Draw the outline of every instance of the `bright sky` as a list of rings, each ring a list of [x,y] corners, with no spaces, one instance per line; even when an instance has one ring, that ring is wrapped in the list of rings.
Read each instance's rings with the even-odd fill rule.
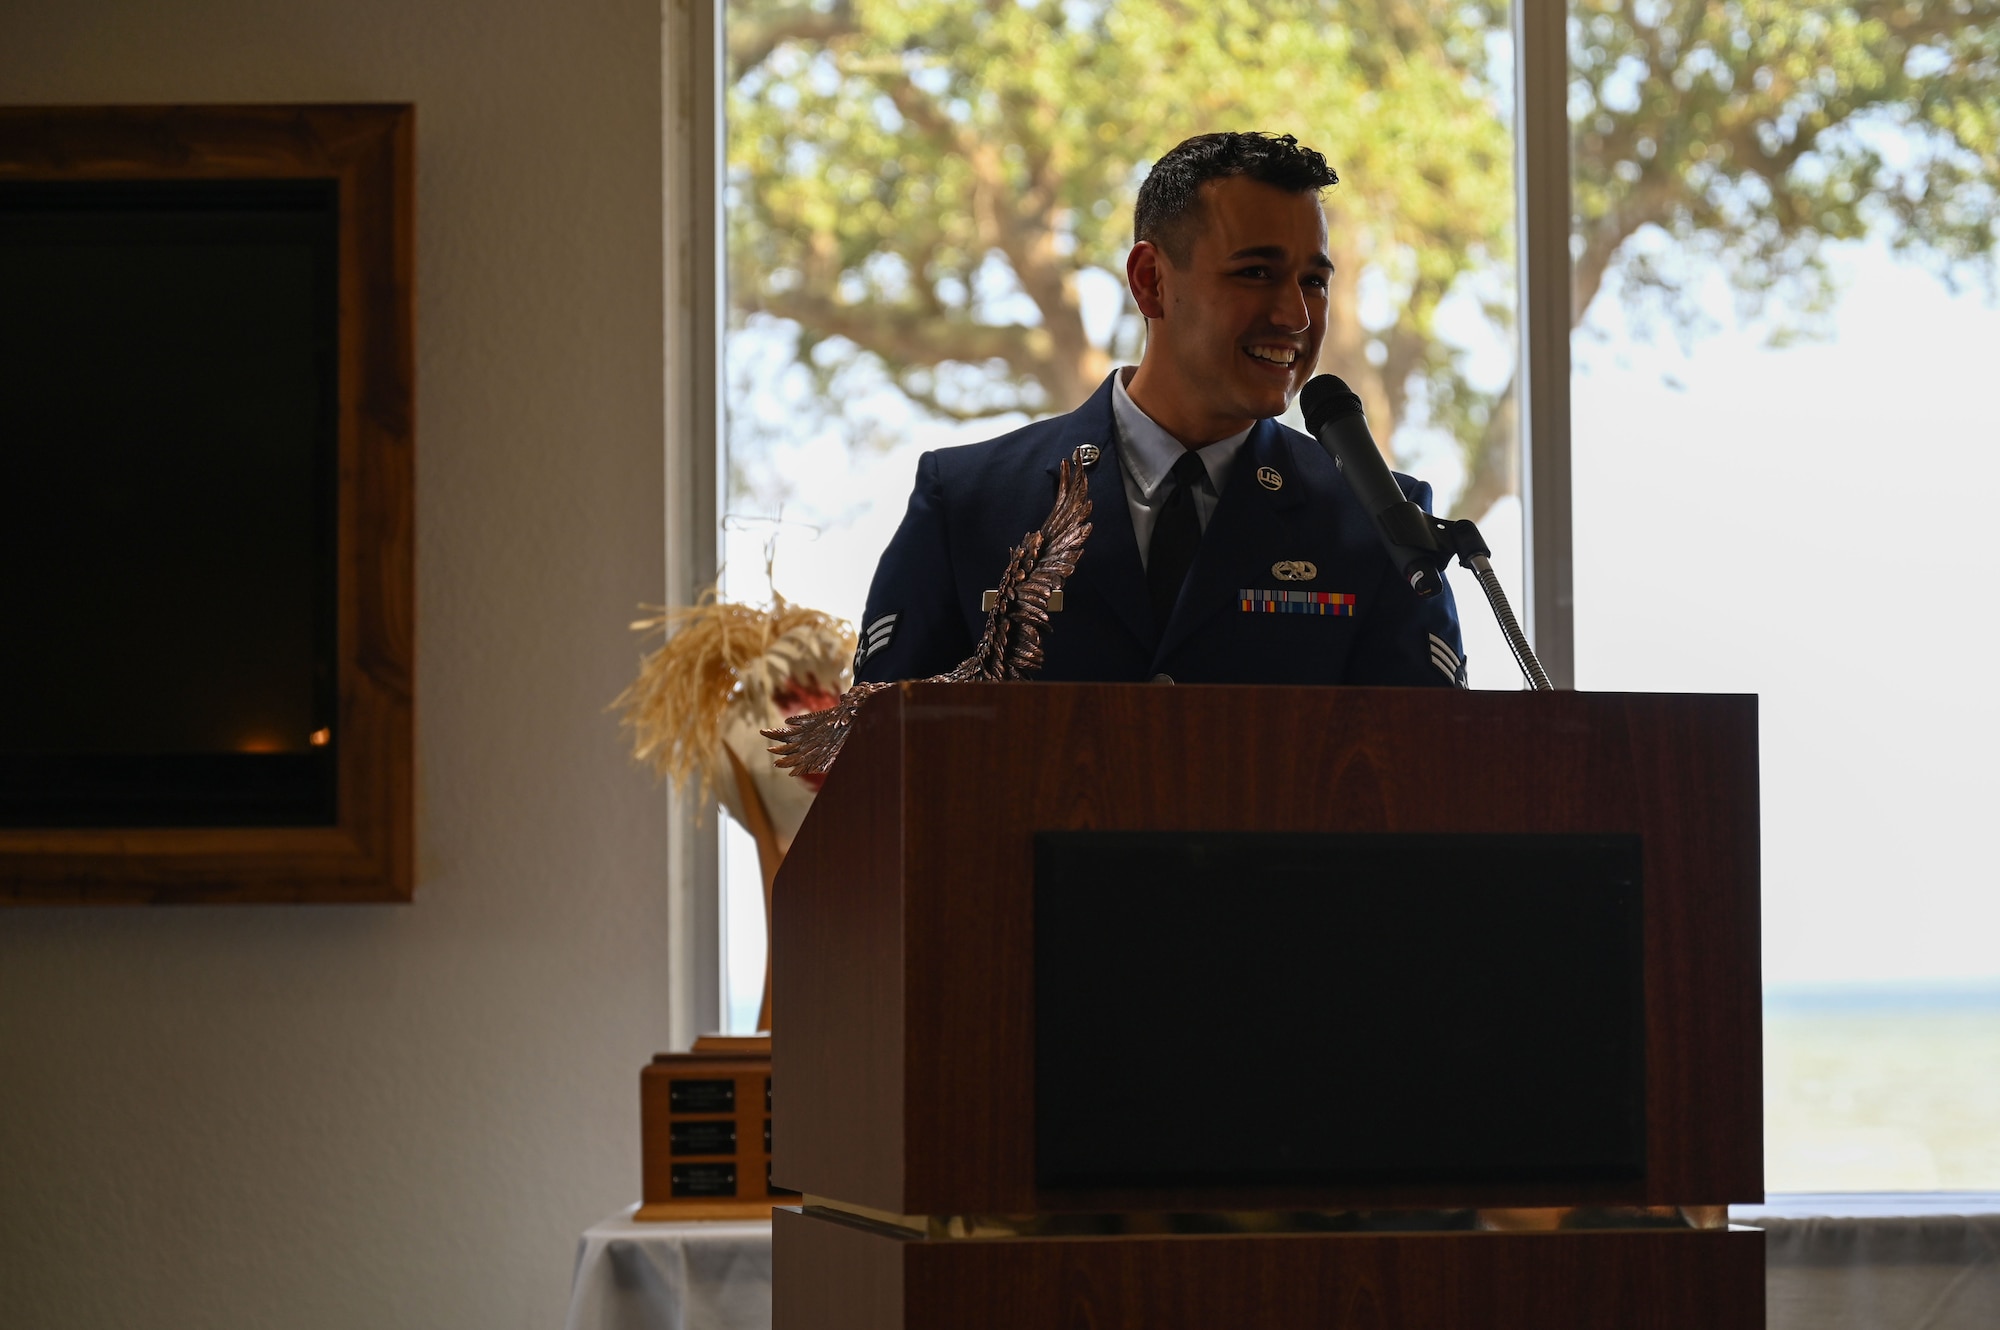
[[[1573,408],[1578,686],[1596,690],[1757,692],[1761,698],[1766,983],[1777,985],[2000,980],[2000,885],[1988,823],[2000,714],[1984,678],[2000,631],[1990,608],[1999,525],[1982,514],[2000,479],[2000,311],[1976,293],[1955,295],[1874,244],[1845,247],[1837,260],[1848,282],[1829,342],[1770,350],[1758,332],[1737,330],[1726,291],[1707,293],[1719,330],[1681,348],[1632,340],[1603,299],[1576,344]],[[889,450],[852,451],[831,431],[782,443],[770,458],[792,494],[784,526],[777,547],[776,584],[793,600],[858,619],[875,562],[902,515],[919,452],[997,435],[1017,421],[962,427],[917,423]],[[1454,577],[1476,686],[1517,688],[1518,676],[1472,582]],[[733,523],[725,538],[728,594],[759,600],[768,523]],[[1510,499],[1480,522],[1517,608],[1521,597],[1519,506]],[[732,1007],[755,1009],[762,936],[754,912],[731,936]],[[731,855],[732,912],[761,911],[752,853]],[[1419,448],[1409,464],[1448,493],[1457,486],[1455,459]],[[737,342],[733,354],[770,355],[783,349]]]
[[[1845,248],[1838,261],[1848,280],[1831,342],[1773,350],[1733,329],[1697,341],[1688,357],[1672,346],[1635,346],[1607,318],[1608,342],[1578,338],[1573,390],[1578,686],[1590,689],[1758,692],[1761,700],[1766,984],[2000,979],[2000,875],[1990,831],[2000,716],[1987,675],[1996,641],[1995,517],[1988,513],[2000,478],[2000,313],[1979,294],[1950,295],[1939,282],[1871,245]]]

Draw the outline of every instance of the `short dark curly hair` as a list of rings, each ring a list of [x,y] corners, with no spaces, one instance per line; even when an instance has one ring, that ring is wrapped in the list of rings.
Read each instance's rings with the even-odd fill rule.
[[[1290,134],[1276,135],[1263,132],[1219,132],[1196,135],[1176,145],[1156,161],[1138,193],[1134,221],[1135,241],[1150,241],[1163,249],[1177,266],[1187,263],[1203,209],[1201,187],[1210,181],[1241,175],[1291,192],[1316,192],[1338,183],[1338,176],[1322,154],[1301,144]]]

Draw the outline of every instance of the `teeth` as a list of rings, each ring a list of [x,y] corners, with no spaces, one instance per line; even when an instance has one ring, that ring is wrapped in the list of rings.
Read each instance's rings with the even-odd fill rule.
[[[1297,351],[1292,348],[1253,347],[1245,348],[1252,356],[1272,363],[1289,366],[1294,363],[1297,357]]]

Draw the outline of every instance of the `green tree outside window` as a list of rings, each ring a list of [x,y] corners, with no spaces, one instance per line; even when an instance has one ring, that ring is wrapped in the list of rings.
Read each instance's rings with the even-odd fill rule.
[[[1447,430],[1464,453],[1466,481],[1454,508],[1476,518],[1516,487],[1514,390],[1469,382],[1465,349],[1440,334],[1437,315],[1447,297],[1477,300],[1496,328],[1511,327],[1514,205],[1505,10],[1480,1],[1368,0],[1339,5],[1287,0],[1070,0],[731,2],[728,12],[728,274],[732,318],[789,320],[824,404],[837,413],[842,375],[865,363],[925,411],[949,418],[1066,410],[1082,401],[1117,359],[1137,356],[1137,318],[1124,319],[1108,345],[1087,335],[1082,287],[1090,269],[1121,275],[1133,195],[1149,161],[1186,135],[1224,127],[1289,131],[1328,154],[1343,180],[1327,197],[1335,278],[1322,364],[1357,387],[1385,450],[1411,420]],[[1700,282],[1720,271],[1746,314],[1770,313],[1777,338],[1813,333],[1837,297],[1824,246],[1874,232],[1950,280],[1992,281],[2000,180],[2000,0],[1873,0],[1798,5],[1769,0],[1575,0],[1570,23],[1575,272],[1572,326],[1608,287],[1644,325],[1697,335]]]

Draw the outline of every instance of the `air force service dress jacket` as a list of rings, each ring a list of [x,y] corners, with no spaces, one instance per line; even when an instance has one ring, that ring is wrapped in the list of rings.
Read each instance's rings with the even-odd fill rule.
[[[923,454],[905,517],[880,561],[867,599],[855,668],[856,681],[895,681],[943,673],[971,655],[985,624],[981,593],[996,586],[1011,549],[1045,520],[1053,501],[1058,467],[1080,444],[1096,445],[1100,459],[1087,471],[1093,528],[1043,639],[1047,661],[1037,679],[1056,681],[1464,686],[1463,648],[1451,591],[1422,601],[1404,583],[1381,548],[1370,518],[1318,442],[1271,419],[1258,422],[1239,450],[1176,606],[1165,624],[1155,622],[1119,463],[1109,377],[1083,407],[986,442]],[[1398,473],[1403,492],[1429,511],[1431,487]]]

